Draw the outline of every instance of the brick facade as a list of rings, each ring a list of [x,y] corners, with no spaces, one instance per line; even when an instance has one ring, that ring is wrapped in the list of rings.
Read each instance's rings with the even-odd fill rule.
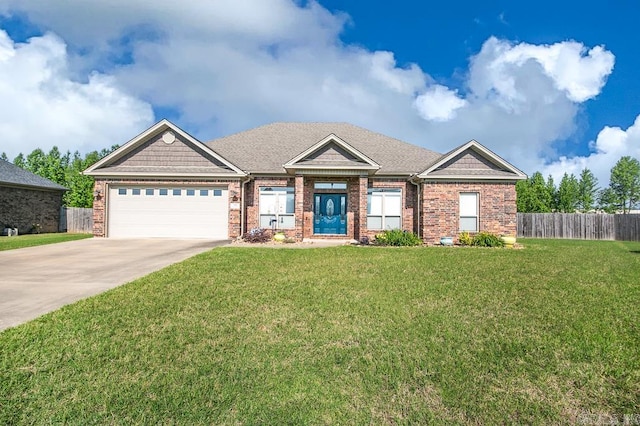
[[[60,219],[60,211],[62,204],[63,191],[52,191],[2,186],[0,190],[0,229],[8,225],[18,228],[19,234],[23,234],[33,232],[34,228],[34,224],[40,224],[39,232],[46,233],[58,232]]]
[[[352,239],[359,240],[363,237],[373,238],[380,230],[367,230],[367,192],[369,188],[398,188],[402,190],[403,196],[403,229],[411,231],[416,229],[415,224],[414,211],[416,207],[417,192],[415,186],[404,179],[370,178],[366,176],[358,177],[315,177],[298,175],[294,177],[257,177],[246,185],[245,200],[245,232],[251,229],[260,227],[259,210],[259,187],[293,187],[295,194],[295,229],[280,229],[286,236],[300,241],[306,238],[323,238]],[[345,193],[347,197],[347,235],[314,235],[314,195],[325,193]],[[315,189],[316,182],[344,182],[348,185],[346,190],[332,189]]]
[[[192,180],[188,181],[182,180],[163,180],[133,179],[104,179],[96,178],[94,186],[94,190],[102,194],[93,202],[93,234],[97,237],[106,237],[106,213],[109,185],[126,185],[167,186],[171,185],[188,186],[227,186],[229,197],[229,211],[228,232],[229,238],[236,238],[240,236],[241,228],[241,204],[239,209],[231,208],[234,203],[240,203],[241,191],[241,184],[239,180]]]
[[[475,192],[479,194],[479,231],[485,231],[501,235],[516,236],[516,195],[515,182],[426,182],[422,186],[422,206],[421,213],[422,233],[423,240],[428,244],[438,244],[441,236],[452,236],[456,242],[459,234],[459,198],[461,192]]]
[[[238,181],[212,180],[203,181],[149,180],[112,180],[96,179],[95,189],[103,195],[93,203],[94,236],[105,237],[105,203],[108,190],[106,183],[120,185],[213,185],[220,184],[228,186],[230,203],[241,202],[240,209],[229,209],[229,238],[235,238],[251,229],[260,227],[259,208],[259,188],[268,186],[279,187],[293,187],[295,192],[295,228],[282,230],[286,236],[300,241],[306,238],[334,238],[360,240],[364,237],[373,238],[381,230],[367,229],[367,191],[371,188],[398,188],[402,190],[402,226],[404,230],[418,233],[427,244],[438,244],[441,236],[452,236],[456,238],[459,234],[459,193],[464,192],[477,192],[479,196],[479,230],[497,234],[516,236],[516,192],[514,182],[425,182],[420,184],[420,198],[417,186],[404,178],[371,178],[367,176],[341,178],[299,176],[257,177],[245,184],[244,201],[240,200],[242,183]],[[319,193],[347,193],[347,235],[313,235],[314,195]],[[347,190],[314,189],[315,182],[347,182]],[[59,203],[55,215],[56,231],[59,218]]]

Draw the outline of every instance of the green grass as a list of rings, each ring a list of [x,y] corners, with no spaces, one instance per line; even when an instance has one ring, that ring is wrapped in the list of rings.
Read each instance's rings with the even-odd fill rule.
[[[18,249],[27,247],[51,244],[82,239],[91,238],[92,234],[60,233],[50,233],[46,234],[30,234],[11,237],[0,237],[0,251]]]
[[[640,243],[526,240],[525,249],[344,247],[321,249],[218,248],[93,298],[82,301],[0,334],[0,424],[50,423],[95,424],[563,424],[589,420],[640,413]]]

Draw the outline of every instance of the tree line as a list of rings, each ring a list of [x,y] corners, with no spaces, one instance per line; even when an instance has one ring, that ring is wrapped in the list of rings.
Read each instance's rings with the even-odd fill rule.
[[[540,172],[536,172],[526,180],[519,181],[516,185],[518,212],[536,213],[557,212],[564,212],[568,213],[602,211],[609,213],[629,213],[631,209],[635,208],[640,200],[640,162],[635,158],[628,156],[623,156],[614,166],[611,170],[609,187],[599,188],[597,179],[588,168],[583,169],[579,177],[565,172],[557,188],[552,177],[548,176],[546,181]]]
[[[20,153],[11,162],[15,165],[64,186],[69,189],[63,196],[63,204],[68,207],[78,207],[91,208],[93,204],[94,179],[90,176],[83,175],[82,171],[89,167],[116,149],[119,145],[115,145],[110,148],[99,151],[92,151],[83,156],[77,151],[72,154],[68,151],[63,155],[55,145],[47,154],[39,147],[26,156]],[[10,161],[4,151],[0,156],[0,160]]]

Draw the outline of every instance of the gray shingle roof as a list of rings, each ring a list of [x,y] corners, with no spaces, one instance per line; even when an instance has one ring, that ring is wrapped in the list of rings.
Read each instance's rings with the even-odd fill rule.
[[[5,160],[0,160],[0,185],[20,186],[50,190],[68,190],[63,186],[58,184],[50,180],[27,171]]]
[[[243,170],[253,173],[284,173],[283,165],[324,138],[333,133],[348,144],[373,160],[381,166],[377,174],[409,174],[421,172],[441,157],[439,153],[347,123],[313,123],[281,122],[267,125],[210,141],[205,144]]]

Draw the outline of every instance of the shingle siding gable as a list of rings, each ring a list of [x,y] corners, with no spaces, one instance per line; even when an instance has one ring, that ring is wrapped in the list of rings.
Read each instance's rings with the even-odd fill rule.
[[[149,172],[156,171],[179,172],[225,172],[234,173],[228,167],[218,160],[177,135],[174,142],[170,144],[165,143],[159,135],[140,145],[122,157],[114,161],[109,166],[102,168],[105,170],[127,172]]]

